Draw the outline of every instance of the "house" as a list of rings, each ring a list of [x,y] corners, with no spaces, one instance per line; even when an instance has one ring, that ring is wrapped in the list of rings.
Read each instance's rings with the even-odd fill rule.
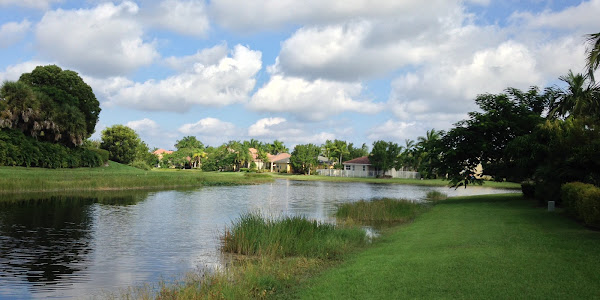
[[[250,168],[251,162],[253,162],[255,163],[258,170],[262,170],[265,166],[265,162],[264,162],[259,158],[258,157],[258,150],[254,148],[248,148],[249,151],[252,157],[250,162],[248,162],[246,167],[249,168]]]
[[[373,167],[370,162],[368,156],[364,156],[343,162],[343,170],[323,169],[317,170],[320,175],[328,176],[347,177],[376,177],[384,174],[384,172]],[[419,179],[421,175],[417,172],[407,171],[398,171],[393,168],[385,172],[385,175],[388,175],[394,178],[414,178]]]
[[[172,154],[173,152],[174,151],[167,150],[160,148],[153,152],[153,154],[157,156],[159,160],[161,160],[164,154]]]
[[[164,155],[167,154],[172,154],[174,151],[167,150],[160,148],[152,152],[152,153],[158,157],[158,163],[156,167],[160,167],[160,162],[161,162]]]
[[[377,171],[370,163],[368,156],[364,156],[362,157],[357,158],[347,161],[343,162],[343,170],[350,171],[371,172],[375,172]],[[360,176],[363,177],[374,177],[374,175],[372,176]]]
[[[290,159],[291,155],[287,153],[280,153],[276,155],[267,154],[269,161],[269,163],[267,163],[267,167],[269,168],[271,172],[284,172],[289,173],[291,172],[291,168]]]

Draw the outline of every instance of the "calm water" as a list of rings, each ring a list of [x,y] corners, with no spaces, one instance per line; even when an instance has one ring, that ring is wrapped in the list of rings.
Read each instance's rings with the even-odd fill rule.
[[[315,219],[332,222],[331,215],[339,203],[386,197],[421,200],[429,190],[439,190],[451,196],[458,195],[504,193],[513,191],[478,187],[456,190],[445,188],[355,183],[306,182],[279,180],[274,183],[250,186],[216,187],[179,191],[102,193],[86,195],[42,195],[26,201],[0,202],[0,298],[82,298],[99,297],[123,288],[172,279],[199,268],[217,268],[223,263],[218,251],[218,236],[239,214],[258,211],[272,216],[291,215],[302,215]]]

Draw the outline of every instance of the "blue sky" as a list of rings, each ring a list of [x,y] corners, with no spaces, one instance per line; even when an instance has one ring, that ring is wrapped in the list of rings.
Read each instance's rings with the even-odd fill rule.
[[[360,145],[382,139],[403,144],[405,139],[416,139],[430,129],[446,130],[476,108],[473,99],[480,93],[497,93],[508,87],[527,88],[534,85],[542,87],[558,84],[557,78],[570,70],[583,72],[586,34],[600,31],[600,0],[581,1],[405,0],[400,1],[284,0],[140,0],[136,1],[0,0],[0,80],[16,80],[21,73],[30,71],[37,65],[53,64],[78,72],[93,89],[103,108],[93,139],[107,126],[122,124],[132,127],[150,147],[172,149],[176,140],[191,134],[210,146],[232,140],[256,139],[268,142],[278,138],[289,146],[306,143],[320,144],[329,139],[342,139]]]

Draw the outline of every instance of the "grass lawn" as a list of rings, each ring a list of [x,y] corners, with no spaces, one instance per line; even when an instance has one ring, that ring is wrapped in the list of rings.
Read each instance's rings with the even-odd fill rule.
[[[293,298],[316,299],[430,299],[447,298],[480,299],[484,298],[521,299],[598,299],[600,295],[600,232],[586,229],[582,225],[555,213],[550,213],[518,195],[490,195],[449,199],[442,201],[431,210],[417,217],[413,224],[393,228],[371,247],[351,255],[341,264],[321,273],[296,290],[296,294],[286,295]]]
[[[370,183],[393,184],[422,185],[420,186],[448,186],[449,181],[440,179],[427,179],[423,180],[415,179],[408,179],[394,178],[390,179],[370,178],[344,177],[323,176],[317,175],[307,175],[285,174],[274,173],[272,176],[276,178],[283,179],[305,181],[317,181],[340,182],[361,182]],[[519,183],[507,182],[501,182],[485,181],[483,186],[487,187],[513,189],[521,189],[521,185]]]
[[[0,193],[31,192],[78,191],[95,190],[116,190],[150,188],[157,189],[219,185],[251,184],[272,181],[272,177],[262,174],[251,174],[231,172],[203,172],[196,170],[158,170],[146,171],[109,161],[109,166],[105,167],[91,168],[61,169],[28,168],[20,167],[0,167]]]

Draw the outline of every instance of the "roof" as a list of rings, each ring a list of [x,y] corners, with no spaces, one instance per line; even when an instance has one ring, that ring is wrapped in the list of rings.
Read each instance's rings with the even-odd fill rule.
[[[249,151],[252,157],[253,162],[258,160],[258,150],[254,148],[248,148]]]
[[[279,159],[281,160],[274,161],[274,163],[290,163],[290,157],[286,157],[288,158]]]
[[[166,150],[161,148],[156,150],[152,153],[154,154],[157,155],[166,154],[164,153],[168,154],[172,154],[173,152],[174,151]]]
[[[284,158],[289,158],[292,156],[288,153],[280,153],[276,155],[267,154],[268,158],[270,162],[276,162],[279,160],[286,159]]]
[[[357,158],[347,161],[343,162],[343,164],[355,164],[370,165],[370,162],[368,156],[364,156],[362,157]]]

